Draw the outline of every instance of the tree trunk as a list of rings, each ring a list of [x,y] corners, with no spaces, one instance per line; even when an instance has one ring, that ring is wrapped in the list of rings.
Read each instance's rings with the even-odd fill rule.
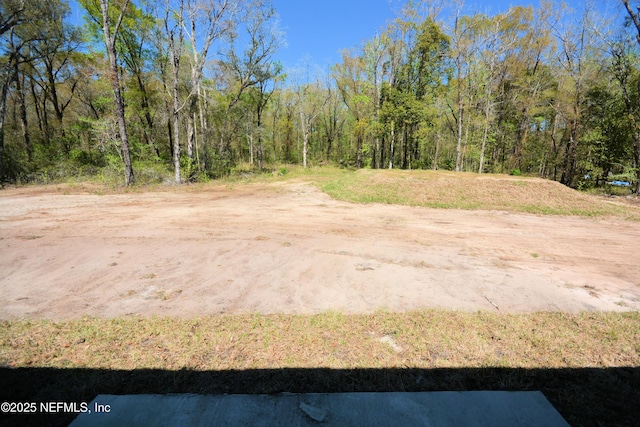
[[[129,186],[134,183],[134,175],[130,158],[129,145],[126,128],[124,109],[124,102],[121,94],[119,76],[117,67],[115,43],[116,36],[121,23],[129,0],[124,0],[118,22],[112,36],[108,8],[108,0],[100,0],[103,18],[103,31],[109,58],[110,70],[110,80],[114,94],[116,110],[121,141],[121,148],[124,165],[125,185]]]
[[[32,161],[32,155],[33,151],[30,139],[27,116],[26,105],[26,98],[24,84],[24,76],[22,76],[22,82],[21,80],[21,76],[17,75],[18,70],[16,70],[16,90],[19,98],[20,106],[20,119],[24,143],[27,153],[29,163]]]
[[[379,161],[379,168],[384,168],[385,162],[385,138],[384,134],[383,134],[380,139]]]
[[[262,171],[263,165],[263,156],[262,135],[262,131],[261,127],[262,123],[262,104],[261,106],[262,101],[259,101],[258,107],[256,112],[257,118],[257,124],[258,136],[257,149],[258,169]]]
[[[179,64],[174,63],[173,78],[173,107],[172,111],[173,123],[173,156],[174,176],[175,182],[179,184],[181,182],[180,167],[180,154],[179,131],[179,101],[178,84]]]
[[[372,168],[376,169],[380,169],[380,165],[378,162],[379,158],[378,153],[380,149],[380,139],[377,135],[374,140],[374,147],[372,151]]]
[[[356,168],[358,169],[362,168],[363,164],[362,159],[362,137],[361,132],[359,129],[356,141]]]
[[[640,124],[638,127],[636,134],[636,163],[637,173],[636,178],[637,176],[636,187],[636,196],[640,197]],[[638,81],[638,101],[639,115],[640,113],[640,78]],[[640,33],[640,28],[639,31]]]
[[[623,0],[623,3],[637,31],[636,40],[640,46],[640,10],[636,13],[632,10],[627,0]],[[640,198],[640,125],[636,133],[636,166],[637,170],[636,195]],[[638,106],[640,109],[640,80],[638,80]]]
[[[307,168],[307,146],[308,142],[309,134],[306,122],[303,111],[300,108],[300,122],[301,128],[303,135],[303,168]]]
[[[194,156],[194,148],[196,144],[196,124],[197,95],[200,91],[199,88],[200,76],[198,68],[198,54],[194,46],[193,56],[194,54],[194,65],[192,66],[191,75],[192,92],[188,96],[188,105],[189,105],[187,117],[187,142],[188,178],[191,182],[194,176],[194,170],[193,166]],[[193,20],[191,25],[195,25]]]
[[[179,113],[180,109],[179,96],[179,69],[184,39],[183,16],[185,3],[184,0],[179,0],[179,11],[173,10],[170,14],[168,11],[164,21],[165,29],[167,36],[172,69],[172,97],[173,103],[171,115],[173,129],[172,142],[172,159],[174,170],[174,179],[177,184],[181,183],[180,160],[180,148]],[[170,29],[170,17],[177,20],[176,26],[177,30],[177,35],[174,29]]]
[[[53,105],[57,121],[61,130],[63,127],[62,125],[64,112],[63,108],[61,108],[60,103],[58,98],[57,87],[54,74],[53,65],[46,60],[46,67],[47,79],[49,84],[49,88],[48,90],[52,105]]]
[[[438,131],[436,131],[435,138],[435,150],[433,162],[432,167],[433,170],[438,170],[438,160],[439,154],[440,140]]]
[[[39,103],[39,99],[36,93],[35,86],[33,79],[30,79],[30,92],[33,100],[33,104],[36,115],[38,122],[38,128],[40,132],[44,132],[42,115],[40,109]]]
[[[575,121],[570,124],[570,132],[569,139],[567,142],[565,150],[565,158],[563,164],[562,174],[560,182],[564,185],[571,187],[573,183],[573,179],[575,174],[575,169],[577,149],[577,124]]]
[[[409,140],[407,127],[405,124],[404,128],[403,137],[403,143],[402,164],[402,169],[407,169],[408,151]]]
[[[4,186],[3,185],[4,173],[4,133],[4,124],[6,109],[6,102],[8,93],[8,89],[11,82],[11,77],[7,77],[7,81],[3,82],[2,89],[0,96],[0,187]]]
[[[461,90],[462,80],[460,76],[461,68],[460,57],[457,61],[458,65],[457,67],[458,73],[457,102],[458,104],[458,116],[457,143],[456,166],[456,172],[461,171],[462,155],[463,124],[464,107],[464,103]]]
[[[489,125],[491,98],[492,87],[491,86],[491,79],[487,84],[486,100],[485,109],[485,124],[483,132],[483,136],[481,149],[478,173],[480,174],[483,173],[484,167],[484,161]],[[490,75],[491,77],[493,70],[493,66],[489,69],[491,70]]]
[[[189,108],[187,116],[187,169],[188,181],[191,181],[194,177],[194,148],[196,144],[196,111],[197,101],[194,95],[189,95],[192,97],[189,101]]]
[[[391,125],[391,139],[390,146],[389,165],[389,169],[393,168],[394,151],[395,141],[394,123],[392,120]]]
[[[559,99],[555,106],[556,113],[554,116],[551,132],[552,152],[552,159],[551,159],[553,166],[553,180],[557,182],[557,173],[558,163],[557,165],[558,157],[559,146],[556,135],[558,127],[558,123],[560,119],[559,106]]]
[[[140,92],[141,90],[141,99],[142,115],[144,119],[145,126],[143,126],[143,133],[146,143],[152,147],[157,157],[160,157],[159,149],[152,135],[154,126],[152,117],[150,111],[150,105],[148,93],[140,72],[136,72],[136,78]]]
[[[636,169],[637,167],[636,177],[637,181],[636,182],[636,196],[640,197],[640,130],[638,130],[636,134]]]

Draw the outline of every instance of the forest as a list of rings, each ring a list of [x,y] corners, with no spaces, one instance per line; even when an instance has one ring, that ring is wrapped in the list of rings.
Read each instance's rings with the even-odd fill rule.
[[[587,1],[579,11],[557,2],[544,0],[536,7],[515,6],[500,14],[465,13],[458,2],[408,1],[375,36],[343,51],[341,61],[325,69],[305,61],[287,70],[276,58],[287,37],[278,26],[278,14],[268,0],[79,0],[85,18],[81,26],[69,24],[70,5],[63,0],[0,0],[0,183],[50,182],[67,177],[100,177],[125,185],[153,182],[193,182],[219,178],[240,170],[273,171],[286,164],[316,165],[333,164],[351,168],[442,169],[456,171],[539,176],[582,190],[616,180],[630,183],[640,196],[640,13],[635,5],[621,0],[610,17]]]

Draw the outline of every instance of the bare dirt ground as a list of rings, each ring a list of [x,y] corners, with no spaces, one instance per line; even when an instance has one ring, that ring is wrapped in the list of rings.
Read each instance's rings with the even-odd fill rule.
[[[8,188],[0,193],[0,318],[73,318],[85,315],[108,317],[127,315],[188,317],[220,313],[313,313],[330,310],[352,313],[367,313],[381,309],[393,311],[432,308],[510,312],[604,310],[640,310],[640,265],[633,254],[640,249],[640,223],[606,218],[553,217],[492,211],[444,210],[386,205],[360,205],[336,201],[304,181],[272,184],[240,185],[230,189],[222,185],[149,192],[101,195],[43,187]]]

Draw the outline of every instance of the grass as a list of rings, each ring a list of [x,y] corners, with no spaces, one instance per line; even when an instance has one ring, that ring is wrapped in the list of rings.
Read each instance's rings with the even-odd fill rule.
[[[469,389],[542,390],[566,419],[574,425],[607,425],[616,416],[616,425],[632,424],[640,414],[640,313],[552,313],[508,314],[428,310],[405,313],[380,312],[370,315],[348,315],[332,312],[315,315],[222,315],[192,319],[123,317],[114,319],[85,318],[59,322],[43,320],[0,321],[1,400],[90,400],[98,393],[158,393],[181,392],[204,393],[254,393],[299,392],[464,390]],[[47,388],[11,387],[12,379],[50,383]],[[76,372],[76,376],[51,386],[50,379]],[[227,382],[206,382],[207,375],[222,376]],[[130,385],[127,379],[134,371],[138,382]]]
[[[428,368],[497,366],[531,368],[599,367],[640,365],[640,313],[558,313],[502,314],[428,310],[408,313],[379,312],[371,315],[348,315],[332,312],[316,315],[225,315],[193,319],[124,317],[112,319],[85,318],[59,322],[40,320],[1,321],[0,363],[9,367],[27,366],[117,369],[193,369],[197,370],[300,367],[367,368],[406,366]],[[378,341],[385,336],[390,336],[404,349],[398,354]],[[160,348],[172,356],[158,358],[157,352],[143,350]]]
[[[632,207],[613,204],[591,195],[578,192],[553,181],[533,178],[496,175],[448,172],[438,171],[360,170],[356,172],[343,174],[319,184],[320,188],[336,199],[359,203],[382,203],[429,207],[434,208],[495,210],[550,215],[605,216],[622,216],[628,219],[640,220],[640,210]]]

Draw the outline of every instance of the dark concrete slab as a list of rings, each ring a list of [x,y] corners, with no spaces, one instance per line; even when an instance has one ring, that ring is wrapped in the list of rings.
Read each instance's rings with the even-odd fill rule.
[[[71,427],[124,426],[343,426],[547,426],[569,426],[541,392],[471,391],[467,392],[372,393],[298,394],[260,395],[99,395],[89,405],[90,413],[81,414],[71,423]],[[95,409],[101,409],[108,412],[97,413]]]

